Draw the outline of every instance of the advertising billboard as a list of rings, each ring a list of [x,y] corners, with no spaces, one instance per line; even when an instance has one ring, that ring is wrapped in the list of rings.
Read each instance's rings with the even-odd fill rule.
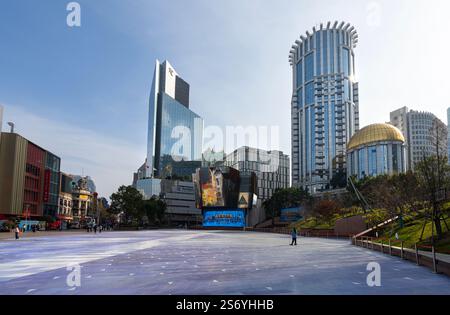
[[[203,208],[211,207],[224,208],[237,208],[240,181],[239,172],[233,168],[223,167],[218,168],[202,168],[197,170],[197,173],[194,177],[194,181],[198,190],[197,194],[199,195],[200,199],[198,203]]]
[[[245,211],[241,209],[220,210],[212,209],[204,210],[203,217],[203,226],[206,227],[238,227],[238,228],[246,226],[245,219]]]
[[[44,175],[44,179],[43,196],[43,200],[46,204],[49,200],[50,186],[50,179],[51,173],[50,175],[50,170],[46,169]]]
[[[293,208],[289,208],[281,209],[280,221],[283,222],[296,222],[302,219],[303,217],[301,214],[302,209],[300,208],[302,207],[297,207]]]

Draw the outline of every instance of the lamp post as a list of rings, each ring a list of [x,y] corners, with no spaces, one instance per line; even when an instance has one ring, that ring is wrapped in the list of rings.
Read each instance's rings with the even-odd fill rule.
[[[11,129],[10,130],[11,133],[14,133],[14,128],[15,124],[12,122],[8,122],[7,124],[9,125]]]

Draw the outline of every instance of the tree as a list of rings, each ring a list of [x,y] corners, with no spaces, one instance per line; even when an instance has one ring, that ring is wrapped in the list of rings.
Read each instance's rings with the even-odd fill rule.
[[[340,206],[336,201],[330,199],[326,199],[315,202],[313,209],[313,213],[317,216],[322,218],[328,223],[330,223],[332,218],[334,217],[332,216],[338,212],[339,212]]]
[[[158,224],[162,222],[167,206],[165,202],[162,200],[158,198],[152,197],[151,199],[143,201],[142,204],[142,211],[147,217],[150,222]]]
[[[140,220],[142,217],[142,206],[143,196],[138,190],[131,186],[120,186],[117,192],[112,194],[110,198],[111,200],[111,204],[109,210],[110,213],[117,215],[122,215],[124,218],[124,220],[127,224],[131,219]]]
[[[416,168],[420,184],[424,192],[431,209],[430,217],[435,226],[437,238],[441,240],[443,232],[441,224],[443,203],[445,199],[445,190],[449,188],[450,178],[450,168],[447,163],[447,157],[443,156],[431,156],[424,159],[417,164]]]
[[[436,118],[430,130],[430,134],[429,139],[432,143],[435,149],[434,155],[430,156],[428,152],[423,152],[423,159],[416,165],[416,169],[420,183],[431,208],[431,219],[436,229],[437,238],[441,239],[443,234],[441,225],[443,200],[445,200],[445,191],[450,187],[450,168],[448,164],[448,158],[446,155],[445,144],[447,140],[447,131],[444,124],[442,123]],[[434,229],[433,231],[432,242],[434,242]]]

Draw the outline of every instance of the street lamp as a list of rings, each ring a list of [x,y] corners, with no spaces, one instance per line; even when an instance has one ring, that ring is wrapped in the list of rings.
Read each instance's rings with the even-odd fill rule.
[[[7,124],[9,125],[11,129],[10,130],[11,133],[14,133],[14,128],[15,124],[12,122],[8,122]]]

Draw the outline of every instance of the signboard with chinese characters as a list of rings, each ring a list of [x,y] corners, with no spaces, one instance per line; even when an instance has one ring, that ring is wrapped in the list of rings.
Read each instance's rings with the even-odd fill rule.
[[[203,217],[203,227],[246,227],[245,218],[245,211],[241,209],[219,210],[211,209],[207,209],[209,210],[204,210]]]

